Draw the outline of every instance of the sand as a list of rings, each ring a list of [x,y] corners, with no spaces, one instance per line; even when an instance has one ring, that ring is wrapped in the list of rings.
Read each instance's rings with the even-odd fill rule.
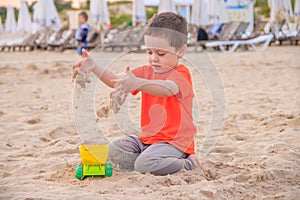
[[[201,162],[203,167],[190,171],[182,171],[174,175],[160,176],[115,170],[112,177],[87,178],[82,181],[76,179],[74,175],[76,166],[80,161],[78,146],[82,143],[74,123],[72,108],[72,96],[73,86],[71,70],[72,64],[80,57],[73,51],[66,51],[62,53],[37,51],[31,52],[0,53],[0,137],[0,199],[198,199],[297,199],[300,195],[300,79],[300,48],[293,46],[272,46],[265,52],[237,52],[233,54],[213,53],[208,54],[222,78],[226,97],[226,110],[223,129],[214,148]],[[195,138],[198,151],[210,126],[212,106],[210,95],[203,79],[193,73],[193,81],[197,96],[199,111],[198,132]],[[110,89],[100,84],[96,91],[96,109],[99,118],[97,122],[109,140],[124,134],[111,113],[108,109]],[[129,114],[134,126],[138,127],[140,96],[130,97]],[[119,60],[114,70],[121,73],[133,58],[145,63],[143,53]],[[203,58],[203,55],[190,52],[190,56]],[[114,58],[114,53],[108,55]]]

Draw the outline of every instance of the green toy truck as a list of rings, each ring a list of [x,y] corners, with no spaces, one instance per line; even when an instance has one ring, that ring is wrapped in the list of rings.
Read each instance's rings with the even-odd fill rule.
[[[94,177],[95,176],[104,176],[108,177],[112,176],[113,171],[112,168],[112,163],[108,162],[107,163],[108,152],[108,148],[107,144],[95,145],[89,145],[82,144],[79,148],[81,159],[81,164],[78,165],[76,169],[76,175],[75,175],[78,179],[83,180],[85,177],[90,176]]]

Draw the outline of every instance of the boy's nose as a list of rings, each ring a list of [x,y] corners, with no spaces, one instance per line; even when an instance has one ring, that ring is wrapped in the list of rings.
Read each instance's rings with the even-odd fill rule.
[[[153,53],[151,57],[151,60],[154,61],[158,61],[158,57],[156,53]]]

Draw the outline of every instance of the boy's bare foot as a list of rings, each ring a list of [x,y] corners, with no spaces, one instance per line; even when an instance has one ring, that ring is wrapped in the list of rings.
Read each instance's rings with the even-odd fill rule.
[[[194,154],[190,154],[187,159],[191,160],[194,165],[194,168],[196,168],[200,167],[200,162],[196,155]]]

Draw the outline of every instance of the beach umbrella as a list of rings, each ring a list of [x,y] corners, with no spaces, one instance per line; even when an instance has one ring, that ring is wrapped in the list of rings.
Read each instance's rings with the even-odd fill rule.
[[[31,32],[32,30],[32,24],[31,20],[30,15],[26,1],[27,0],[21,0],[21,3],[19,13],[17,25],[17,30],[20,31]]]
[[[3,32],[3,28],[1,16],[0,17],[0,32]]]
[[[282,0],[283,2],[287,17],[288,16],[293,16],[293,13],[291,0]]]
[[[61,21],[58,15],[58,13],[53,0],[38,0],[38,1],[34,6],[33,20],[34,22],[35,23],[42,27],[57,28],[57,29],[61,28]]]
[[[278,5],[276,2],[276,0],[268,0],[268,5],[270,9],[270,21],[273,22],[274,22],[276,17],[276,13],[279,12]]]
[[[14,12],[14,8],[10,6],[7,7],[7,12],[5,26],[5,32],[8,32],[15,33],[17,28]]]
[[[293,16],[292,8],[290,0],[268,0],[268,5],[270,8],[270,20],[271,22],[275,22],[277,17],[281,15],[281,11],[285,10],[284,11],[284,14],[283,14],[286,19],[288,19],[288,17]]]
[[[208,3],[208,9],[207,11],[209,23],[220,23],[225,22],[225,18],[226,6],[224,0],[209,0]]]
[[[90,6],[91,20],[96,23],[103,23],[110,24],[110,21],[108,9],[106,0],[91,0],[90,2]]]
[[[294,15],[296,18],[300,18],[300,0],[295,0],[294,11]]]
[[[159,3],[159,7],[158,12],[173,12],[175,13],[176,11],[175,2],[172,0],[160,0]]]
[[[132,15],[132,20],[133,24],[136,24],[138,22],[142,23],[146,23],[146,11],[144,1],[140,0],[133,0]]]
[[[207,25],[208,23],[208,16],[207,12],[208,6],[208,0],[194,0],[193,2],[192,9],[191,24],[193,24],[197,26],[203,25]]]

